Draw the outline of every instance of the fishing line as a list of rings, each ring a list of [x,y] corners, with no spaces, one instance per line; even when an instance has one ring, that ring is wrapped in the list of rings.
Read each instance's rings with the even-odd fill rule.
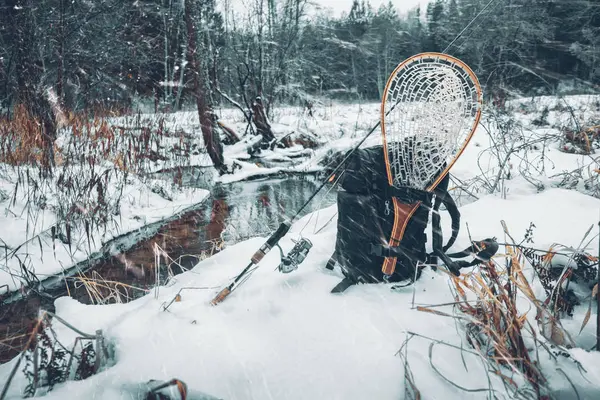
[[[460,43],[456,44],[455,45],[456,49],[460,51],[464,45],[470,41],[473,33],[472,31],[470,34],[462,39]],[[444,53],[451,47],[453,43],[457,42],[460,37],[461,34],[460,34],[456,36],[456,37],[446,48],[446,50],[444,50]],[[488,14],[490,14],[497,7],[499,3],[495,4]],[[477,22],[479,23],[473,25],[473,28],[480,25],[481,22]],[[479,14],[483,14],[484,9],[481,10],[483,11]]]
[[[457,35],[448,46],[444,49],[442,53],[446,53],[449,49],[466,31],[474,22],[478,20],[483,13],[495,0],[490,0],[479,12]],[[369,132],[365,138],[363,138],[350,154],[342,160],[338,167],[343,164],[356,149],[369,137],[380,124],[380,122],[378,122],[373,129]],[[333,216],[317,233],[321,231],[337,214],[337,210]],[[471,37],[466,37],[462,43],[463,44],[467,42]],[[393,106],[388,113],[394,109],[396,105]],[[318,192],[321,188],[317,189],[317,193]],[[329,178],[331,180],[331,174]],[[332,188],[335,187],[335,183]],[[303,231],[306,226],[301,231]],[[310,201],[312,198],[308,200]]]
[[[320,211],[321,206],[323,203],[325,199],[337,185],[341,178],[347,170],[343,170],[335,180],[335,181],[322,198],[316,208],[317,209],[316,213],[311,214],[307,222],[301,230],[298,235],[298,237],[301,237],[302,233],[308,225],[312,219],[315,214],[317,215],[317,221],[315,221],[315,225],[317,224],[318,220],[318,214]]]
[[[320,229],[313,233],[316,234],[317,234],[321,232],[337,215],[337,211]]]
[[[382,124],[383,118],[390,114],[400,103],[400,97],[370,130],[345,156],[342,160],[301,207],[295,213],[291,218],[285,220],[280,225],[276,231],[272,233],[262,246],[254,253],[249,263],[236,277],[232,282],[226,286],[212,299],[211,304],[216,305],[224,301],[226,297],[250,276],[256,269],[259,263],[270,250],[277,245],[280,240],[289,232],[292,224],[304,210],[314,199],[318,194],[336,175],[341,170],[346,170],[346,163],[350,158],[359,148]],[[490,0],[488,4],[478,13],[447,47],[444,51],[444,54],[456,41],[479,17],[495,0]]]
[[[446,53],[448,50],[462,35],[479,17],[495,0],[490,0],[486,5],[463,29],[454,39],[445,49],[442,53]]]

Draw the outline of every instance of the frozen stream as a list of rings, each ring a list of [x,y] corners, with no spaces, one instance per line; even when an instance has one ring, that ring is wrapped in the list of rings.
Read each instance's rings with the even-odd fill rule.
[[[164,285],[170,274],[177,274],[192,267],[201,259],[209,256],[227,246],[252,237],[266,236],[280,224],[286,216],[291,217],[320,185],[318,178],[310,175],[297,175],[220,185],[211,185],[205,173],[191,173],[184,178],[184,184],[211,189],[211,193],[198,208],[159,228],[156,233],[120,254],[105,258],[91,266],[86,267],[85,276],[97,284],[87,287],[75,278],[68,281],[68,288],[64,281],[40,294],[32,291],[27,297],[0,306],[0,327],[4,337],[13,339],[0,343],[0,363],[6,362],[18,354],[26,341],[28,332],[41,307],[52,311],[54,299],[68,295],[83,303],[97,302],[94,296],[104,297],[108,295],[118,293],[120,301],[128,301],[147,293],[156,282],[156,249],[163,250],[169,256],[160,258],[159,278]],[[303,215],[332,204],[336,201],[335,191],[328,186],[324,188],[304,211]],[[246,265],[248,260],[240,260],[240,270]],[[115,296],[107,302],[117,301]]]

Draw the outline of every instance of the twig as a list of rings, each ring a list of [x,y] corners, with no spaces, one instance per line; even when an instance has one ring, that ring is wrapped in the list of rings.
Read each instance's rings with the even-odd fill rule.
[[[479,200],[479,197],[472,192],[465,188],[465,185],[463,181],[453,175],[450,174],[450,179],[454,181],[459,184],[455,187],[463,191],[472,197],[477,200]]]
[[[163,307],[163,311],[168,311],[168,309],[173,303],[181,300],[181,294],[183,290],[198,290],[217,289],[221,287],[219,286],[214,286],[212,287],[182,287],[168,304],[162,303],[161,306]]]
[[[405,395],[407,398],[411,398],[415,400],[420,400],[421,396],[420,392],[416,386],[413,375],[408,362],[408,357],[407,353],[408,349],[408,343],[413,336],[411,336],[406,338],[401,347],[396,354],[403,360],[404,364]],[[403,356],[402,352],[403,347],[405,351]],[[408,390],[412,388],[412,392]]]
[[[41,317],[38,320],[33,330],[30,335],[28,340],[15,365],[11,371],[2,391],[0,394],[0,400],[4,400],[7,393],[9,387],[23,358],[24,358],[26,350],[28,350],[37,334],[42,324],[46,317],[46,312],[43,312]]]
[[[466,300],[464,301],[460,301],[445,303],[429,305],[430,304],[421,304],[417,303],[417,307],[422,307],[429,308],[440,307],[463,304],[468,304],[472,302],[473,301]],[[478,301],[490,302],[494,300],[488,299],[478,299]]]
[[[44,311],[44,313],[54,318],[70,329],[77,333],[81,336],[87,339],[95,339],[99,336],[95,334],[94,335],[85,333],[76,328],[62,318],[53,313],[49,311]]]
[[[246,120],[250,125],[251,123],[251,115],[248,113],[246,111],[239,103],[234,100],[220,89],[215,87],[215,91],[218,93],[235,107],[239,109],[243,114]]]
[[[491,388],[471,389],[466,388],[457,384],[444,376],[435,366],[433,362],[433,346],[437,343],[430,343],[429,350],[429,359],[430,365],[435,372],[443,379],[450,384],[455,387],[466,392],[490,392]]]
[[[410,331],[406,332],[411,335],[435,342],[436,344],[440,344],[460,350],[475,355],[479,355],[479,353],[473,351],[467,350],[461,347],[436,339]]]
[[[596,351],[600,351],[600,235],[598,235],[599,239],[598,256],[597,281],[596,283],[597,291],[597,318],[596,341]],[[600,220],[598,225],[600,229]]]
[[[580,399],[580,396],[576,387],[573,383],[571,379],[569,377],[561,368],[557,368],[556,370],[562,373],[567,380],[570,384],[574,391],[577,397],[577,399]]]

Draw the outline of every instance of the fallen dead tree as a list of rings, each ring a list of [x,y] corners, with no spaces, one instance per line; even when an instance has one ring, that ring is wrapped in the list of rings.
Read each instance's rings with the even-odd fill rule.
[[[229,145],[237,143],[240,141],[240,137],[237,134],[232,128],[225,124],[217,118],[216,121],[217,126],[221,129],[221,131],[225,136],[225,140],[223,140],[224,145]]]
[[[275,139],[269,120],[266,114],[262,100],[260,96],[255,98],[255,100],[252,105],[252,120],[256,128],[258,133],[263,137],[263,142],[270,145]]]
[[[245,107],[229,95],[218,88],[214,90],[225,100],[236,108],[241,111],[247,123],[247,127],[243,136],[249,134],[261,137],[260,142],[252,141],[252,145],[248,149],[250,155],[254,155],[261,150],[280,148],[287,148],[296,145],[300,145],[306,148],[314,149],[320,146],[318,138],[313,134],[304,132],[300,133],[291,132],[278,139],[273,129],[270,120],[269,120],[263,99],[260,95],[254,98],[254,101],[250,104],[246,95],[246,88],[251,72],[250,67],[244,63],[245,73],[242,73],[242,69],[238,68],[240,91],[245,104]],[[239,142],[241,137],[235,133],[232,129],[219,122],[228,143],[224,144],[233,144]],[[312,103],[309,107],[309,113],[312,117]]]

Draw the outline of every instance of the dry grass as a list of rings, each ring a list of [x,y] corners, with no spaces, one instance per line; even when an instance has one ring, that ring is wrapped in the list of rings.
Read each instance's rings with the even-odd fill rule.
[[[467,341],[474,351],[503,382],[507,390],[515,398],[549,399],[548,381],[540,367],[539,352],[545,350],[550,357],[556,359],[557,355],[569,355],[565,350],[577,346],[569,333],[562,325],[560,318],[567,310],[564,305],[568,300],[564,289],[577,273],[581,282],[594,282],[597,271],[598,259],[580,251],[556,244],[547,252],[529,248],[516,244],[503,223],[506,235],[513,241],[505,245],[505,253],[498,255],[472,272],[456,277],[450,274],[451,288],[455,302],[445,305],[452,305],[458,313],[454,315],[435,310],[431,307],[419,307],[418,310],[452,318],[463,324]],[[539,299],[525,273],[525,268],[530,265],[529,269],[540,281],[547,294],[546,299]],[[550,268],[551,260],[558,254],[569,256],[566,266],[562,268]],[[566,373],[558,369],[571,384],[578,398],[577,390]],[[590,320],[591,302],[583,326]],[[598,288],[592,290],[591,299],[596,296]],[[533,252],[542,253],[534,257]]]
[[[559,348],[572,347],[574,343],[568,332],[562,326],[559,319],[548,307],[548,302],[539,300],[524,273],[526,259],[521,247],[507,245],[505,254],[499,255],[473,272],[457,277],[450,275],[452,291],[456,302],[452,304],[458,312],[458,316],[442,312],[429,307],[419,307],[418,310],[456,319],[463,324],[466,334],[466,340],[494,374],[500,377],[506,388],[516,398],[524,398],[547,399],[547,380],[540,368],[538,354],[539,349],[545,349],[550,353],[547,342]],[[517,302],[528,302],[535,311],[536,330],[528,318],[528,312],[520,312]],[[502,266],[498,260],[503,258],[507,262]],[[525,388],[519,381],[528,383]],[[543,336],[544,340],[537,335]]]
[[[17,106],[11,116],[0,117],[0,172],[4,172],[2,178],[13,185],[7,210],[17,207],[16,215],[24,211],[27,218],[27,235],[22,245],[6,249],[5,261],[17,256],[16,249],[29,242],[35,242],[48,247],[48,241],[39,239],[45,236],[52,237],[50,246],[55,247],[55,241],[60,241],[69,246],[79,247],[83,244],[90,249],[96,233],[104,236],[109,226],[118,227],[119,223],[122,197],[131,175],[136,175],[144,183],[147,176],[155,170],[159,162],[162,168],[176,168],[180,170],[190,165],[190,155],[197,147],[196,138],[187,136],[182,132],[173,134],[167,129],[164,117],[156,119],[142,118],[141,114],[128,117],[126,124],[117,125],[111,118],[115,114],[108,112],[62,114],[58,140],[54,142],[54,165],[52,174],[47,174],[48,168],[44,155],[44,142],[48,143],[48,138],[43,137],[42,124],[29,116],[25,107]],[[40,221],[47,210],[55,215],[57,223],[48,229],[31,235],[29,227]],[[22,277],[28,284],[36,281],[33,272],[35,266],[26,259],[18,261],[23,267]],[[150,190],[168,199],[170,195],[154,184]],[[182,185],[182,179],[175,179],[174,184]],[[2,191],[1,196],[6,200],[7,195]],[[98,285],[95,277],[91,282]],[[18,209],[24,205],[25,210]]]
[[[600,146],[600,125],[593,125],[586,127],[582,127],[581,131],[575,131],[565,126],[562,131],[563,137],[561,150],[568,153],[589,155],[594,154],[596,149]]]
[[[0,117],[0,163],[4,163],[12,165],[39,164],[41,161],[41,150],[43,146],[42,131],[41,124],[37,121],[30,117],[26,109],[22,104],[15,107],[12,118]]]
[[[492,263],[488,263],[480,271],[461,278],[452,277],[453,287],[456,292],[456,301],[455,306],[465,317],[457,316],[424,307],[417,307],[422,311],[453,318],[463,322],[466,333],[466,339],[475,352],[488,366],[489,371],[501,378],[507,390],[517,398],[534,398],[541,399],[544,386],[546,379],[538,367],[537,362],[532,360],[522,336],[527,325],[526,316],[518,313],[513,295],[508,286],[500,281],[500,275]],[[531,389],[524,389],[514,377],[521,377],[530,384]],[[476,295],[476,300],[468,299],[471,295]]]
[[[84,287],[89,298],[93,304],[125,303],[135,299],[134,292],[141,292],[145,294],[149,292],[148,290],[121,282],[104,279],[98,272],[92,270],[91,277],[87,277],[84,273],[80,273],[77,277],[71,278],[75,283],[75,288]]]
[[[536,362],[532,360],[522,335],[528,324],[527,315],[519,312],[517,306],[517,290],[536,301],[531,288],[522,271],[522,266],[509,248],[510,267],[505,269],[499,269],[496,263],[490,262],[481,267],[478,271],[463,277],[452,279],[456,302],[463,301],[455,306],[463,313],[471,317],[466,326],[468,343],[477,351],[498,367],[495,372],[509,385],[516,391],[518,387],[514,380],[503,371],[504,367],[516,374],[524,376],[539,396],[542,387],[546,381]],[[468,299],[474,294],[477,300],[472,304]],[[534,330],[530,328],[530,332],[534,334]]]
[[[56,166],[75,164],[92,167],[109,163],[115,168],[137,174],[147,173],[153,162],[160,160],[170,162],[170,167],[187,166],[190,154],[198,149],[193,137],[180,130],[171,133],[166,125],[164,116],[157,119],[142,118],[141,114],[128,118],[126,124],[117,125],[111,121],[112,113],[95,113],[83,112],[66,114],[61,122],[62,135],[66,135],[66,140],[54,145],[55,160]],[[0,117],[0,163],[12,166],[39,166],[42,161],[42,153],[44,145],[41,123],[30,116],[24,106],[18,105],[11,116]],[[168,137],[171,146],[165,146],[165,141]]]
[[[84,333],[63,319],[48,311],[41,311],[40,315],[32,326],[27,342],[11,371],[0,393],[0,400],[4,400],[13,379],[20,365],[25,361],[23,372],[29,383],[25,389],[22,397],[30,397],[43,394],[53,389],[55,385],[63,383],[68,379],[81,380],[99,372],[109,364],[110,353],[100,330],[93,335]],[[57,321],[80,335],[76,340],[71,351],[60,343],[52,326],[52,320]],[[81,344],[81,353],[76,351],[77,343]],[[88,346],[83,346],[82,341],[89,341]]]

